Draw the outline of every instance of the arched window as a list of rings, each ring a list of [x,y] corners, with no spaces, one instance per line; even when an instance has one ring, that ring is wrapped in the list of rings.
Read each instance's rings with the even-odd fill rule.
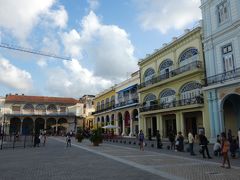
[[[181,66],[182,66],[198,60],[198,50],[195,48],[190,48],[186,49],[183,53],[182,52],[179,58],[180,67]]]
[[[38,104],[35,108],[36,112],[39,113],[45,113],[46,112],[46,108],[44,104]]]
[[[108,108],[110,104],[109,103],[109,98],[107,98],[106,101],[106,107]]]
[[[56,105],[52,104],[50,104],[49,106],[48,104],[47,111],[50,113],[56,113],[57,112],[57,108]]]
[[[28,103],[24,105],[23,109],[25,113],[33,113],[34,111],[34,106],[32,104]]]
[[[111,105],[112,107],[115,103],[115,96],[112,96],[111,99]]]
[[[100,102],[97,102],[97,111],[101,110],[100,109]]]
[[[159,70],[160,74],[168,74],[172,69],[173,65],[173,61],[171,59],[167,59],[163,61],[159,66]]]
[[[196,82],[189,82],[182,86],[181,90],[180,88],[181,99],[190,99],[201,95],[199,94],[202,94],[202,85],[200,83]]]
[[[160,103],[170,103],[174,101],[175,99],[176,101],[176,92],[174,90],[170,89],[167,89],[163,90],[160,94]]]
[[[152,79],[155,74],[155,73],[154,69],[150,68],[149,68],[145,71],[144,76],[144,82],[148,81],[148,80]]]
[[[150,106],[156,104],[156,99],[157,99],[155,95],[153,94],[148,94],[144,99],[144,106]]]
[[[101,110],[105,109],[104,108],[104,100],[102,100],[101,103]]]

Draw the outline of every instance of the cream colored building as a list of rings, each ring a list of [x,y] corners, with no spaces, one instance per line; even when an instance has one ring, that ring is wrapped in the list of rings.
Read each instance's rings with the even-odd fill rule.
[[[185,30],[185,33],[181,36],[177,38],[176,37],[168,44],[164,44],[163,47],[139,62],[141,83],[139,87],[140,99],[141,106],[140,109],[140,129],[142,129],[147,136],[155,136],[158,129],[163,137],[168,137],[169,132],[173,131],[175,134],[180,131],[186,136],[189,131],[196,135],[200,130],[204,130],[207,136],[209,136],[209,121],[206,115],[207,109],[205,103],[205,97],[202,90],[204,83],[203,81],[204,77],[204,60],[202,46],[202,34],[201,27],[197,27],[192,30]]]

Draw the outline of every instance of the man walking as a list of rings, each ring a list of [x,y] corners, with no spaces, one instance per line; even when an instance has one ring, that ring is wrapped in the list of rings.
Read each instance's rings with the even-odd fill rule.
[[[157,148],[160,149],[162,148],[161,136],[159,132],[159,130],[157,130],[156,136],[157,144]]]
[[[70,133],[67,133],[66,139],[67,145],[67,147],[71,147],[71,138]]]
[[[189,147],[190,155],[195,156],[193,155],[197,155],[194,153],[193,146],[194,148],[194,138],[192,133],[190,132],[189,131],[188,136]]]
[[[207,138],[201,130],[200,136],[199,134],[200,145],[202,148],[203,159],[204,158],[206,158],[205,154],[205,150],[206,152],[209,160],[210,158],[211,160],[211,156],[209,155],[208,144],[209,142]]]
[[[142,150],[143,152],[144,148],[143,145],[144,147],[144,134],[142,130],[140,130],[139,136],[139,140],[140,150]]]

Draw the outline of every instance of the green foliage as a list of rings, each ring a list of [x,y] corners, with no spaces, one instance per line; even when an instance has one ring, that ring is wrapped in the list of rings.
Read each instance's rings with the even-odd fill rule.
[[[83,133],[83,129],[82,128],[78,128],[75,138],[79,141],[77,142],[82,142],[82,141],[84,138]]]
[[[102,134],[102,130],[103,129],[100,128],[92,130],[92,133],[90,137],[90,140],[93,144],[98,145],[100,143],[102,143],[103,138]]]

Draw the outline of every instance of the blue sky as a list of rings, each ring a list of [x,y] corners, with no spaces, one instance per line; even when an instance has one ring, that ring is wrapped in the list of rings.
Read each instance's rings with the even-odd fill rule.
[[[8,50],[0,48],[0,96],[10,93],[33,95],[60,96],[68,96],[77,98],[85,94],[95,94],[109,87],[126,79],[128,75],[138,69],[137,62],[140,58],[144,58],[146,54],[152,53],[156,49],[161,48],[162,44],[171,41],[172,37],[182,35],[184,28],[191,28],[201,19],[200,0],[86,0],[0,0],[0,34],[1,42],[57,54],[61,56],[68,56],[72,58],[72,61],[65,61],[57,59],[49,58]]]

